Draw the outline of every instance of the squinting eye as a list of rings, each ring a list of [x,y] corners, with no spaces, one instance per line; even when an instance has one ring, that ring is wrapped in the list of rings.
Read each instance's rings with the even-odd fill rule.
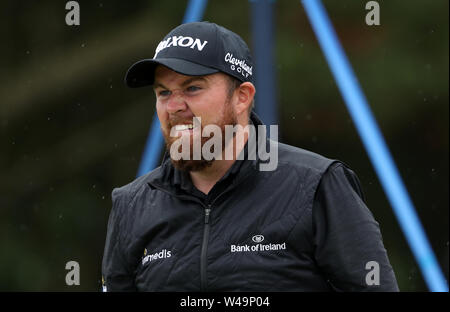
[[[168,96],[170,93],[171,92],[167,90],[163,90],[159,92],[159,95],[162,96]]]
[[[195,86],[191,86],[186,89],[190,92],[192,92],[202,89],[199,87]]]

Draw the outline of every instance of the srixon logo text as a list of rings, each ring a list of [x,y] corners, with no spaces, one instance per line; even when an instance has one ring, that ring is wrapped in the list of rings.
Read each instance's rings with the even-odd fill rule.
[[[194,38],[187,36],[172,36],[160,42],[157,47],[153,58],[156,58],[159,52],[167,48],[172,47],[176,47],[174,46],[194,49],[196,49],[201,52],[208,42],[207,40],[202,41],[202,40],[198,38]]]

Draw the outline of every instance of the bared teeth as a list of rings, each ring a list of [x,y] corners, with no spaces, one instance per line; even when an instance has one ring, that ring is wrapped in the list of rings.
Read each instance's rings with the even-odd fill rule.
[[[177,125],[175,126],[175,130],[179,131],[190,130],[188,129],[193,129],[193,124],[186,124],[184,125]]]

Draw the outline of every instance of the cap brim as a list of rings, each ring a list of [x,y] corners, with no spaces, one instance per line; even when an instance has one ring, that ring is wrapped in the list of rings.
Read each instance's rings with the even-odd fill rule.
[[[163,65],[176,72],[184,75],[195,76],[199,76],[211,74],[218,72],[219,70],[201,65],[181,59],[169,58],[163,58],[159,59],[146,59],[139,61],[131,66],[128,70],[125,76],[125,84],[132,88],[142,87],[154,84],[154,74],[155,70],[158,65]]]

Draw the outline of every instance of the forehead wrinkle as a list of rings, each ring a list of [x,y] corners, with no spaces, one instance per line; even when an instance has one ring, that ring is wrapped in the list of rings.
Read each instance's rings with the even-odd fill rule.
[[[155,89],[159,87],[166,89],[168,88],[166,87],[162,84],[163,83],[157,82],[156,79],[153,85],[154,90]]]
[[[193,82],[197,81],[201,81],[206,83],[207,81],[207,79],[203,76],[194,76],[192,77],[191,77],[185,80],[185,81],[180,85],[185,86]]]
[[[206,83],[209,81],[203,76],[187,76],[190,77],[185,79],[180,85],[182,87],[184,87],[196,81],[200,81]],[[164,84],[156,80],[154,81],[153,88],[155,89],[159,87],[166,89],[168,89]]]

